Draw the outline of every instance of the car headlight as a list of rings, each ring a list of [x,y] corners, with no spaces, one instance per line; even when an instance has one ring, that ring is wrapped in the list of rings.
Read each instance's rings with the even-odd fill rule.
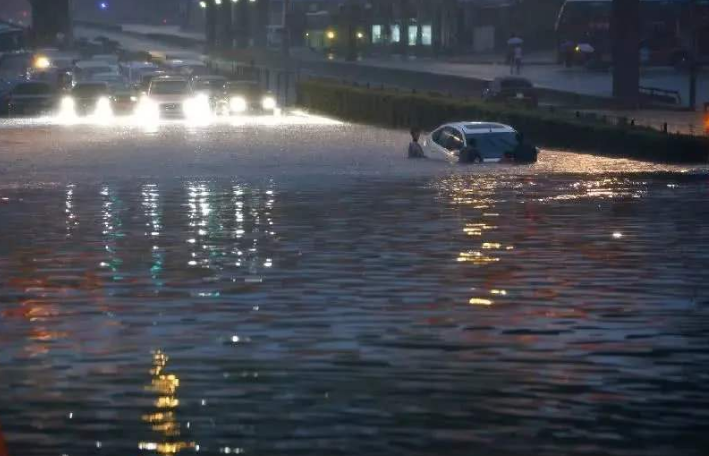
[[[209,101],[209,97],[205,95],[199,95],[185,101],[183,105],[183,110],[185,115],[190,118],[199,119],[205,116],[211,115],[211,109]]]
[[[66,96],[61,99],[60,104],[59,113],[60,117],[65,118],[70,118],[76,116],[76,112],[75,108],[76,104],[74,99],[70,96]]]
[[[136,114],[140,121],[151,121],[159,118],[160,114],[158,105],[152,100],[146,96],[143,96],[139,101],[136,110]]]
[[[67,96],[62,98],[61,102],[60,107],[62,111],[73,111],[75,108],[75,100],[71,97]]]
[[[96,117],[101,119],[105,119],[109,118],[113,116],[113,112],[110,99],[106,97],[100,97],[97,101],[95,111],[94,113]]]
[[[237,113],[242,113],[246,111],[248,106],[247,105],[247,101],[242,97],[232,97],[229,103],[230,111]]]
[[[263,98],[262,102],[262,106],[264,110],[273,110],[276,108],[277,104],[275,98],[270,96],[268,96]]]

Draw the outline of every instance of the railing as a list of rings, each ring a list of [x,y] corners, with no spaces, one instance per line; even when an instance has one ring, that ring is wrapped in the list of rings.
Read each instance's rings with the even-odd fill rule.
[[[646,87],[641,86],[639,89],[640,95],[648,97],[654,99],[654,100],[672,104],[681,105],[682,103],[681,95],[678,91],[658,88]]]

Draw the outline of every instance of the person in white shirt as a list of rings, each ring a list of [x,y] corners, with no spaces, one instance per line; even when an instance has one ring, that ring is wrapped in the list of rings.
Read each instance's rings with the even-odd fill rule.
[[[512,63],[510,71],[511,74],[517,74],[517,75],[521,74],[522,59],[523,55],[522,47],[523,46],[519,45],[514,48],[513,55]]]
[[[422,147],[418,142],[421,133],[421,129],[417,127],[413,127],[410,131],[412,137],[412,141],[409,145],[408,150],[408,158],[426,158]]]

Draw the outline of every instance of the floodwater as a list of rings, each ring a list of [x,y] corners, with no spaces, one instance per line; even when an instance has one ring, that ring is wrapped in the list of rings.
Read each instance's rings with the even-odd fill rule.
[[[406,134],[296,116],[286,119],[203,126],[56,125],[49,121],[0,122],[0,425],[11,456],[128,454],[377,455],[706,455],[709,448],[709,180],[706,168],[670,167],[544,150],[537,165],[462,167],[439,160],[405,161]]]

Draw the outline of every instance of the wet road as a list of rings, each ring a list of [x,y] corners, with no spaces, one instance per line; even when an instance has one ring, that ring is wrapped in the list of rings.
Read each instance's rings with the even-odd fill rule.
[[[709,447],[709,247],[709,179],[706,169],[669,167],[546,150],[536,166],[464,168],[439,160],[403,160],[406,134],[296,115],[283,118],[238,119],[214,125],[159,124],[58,125],[52,120],[0,121],[0,422],[11,455],[243,454],[580,455],[704,455]]]

